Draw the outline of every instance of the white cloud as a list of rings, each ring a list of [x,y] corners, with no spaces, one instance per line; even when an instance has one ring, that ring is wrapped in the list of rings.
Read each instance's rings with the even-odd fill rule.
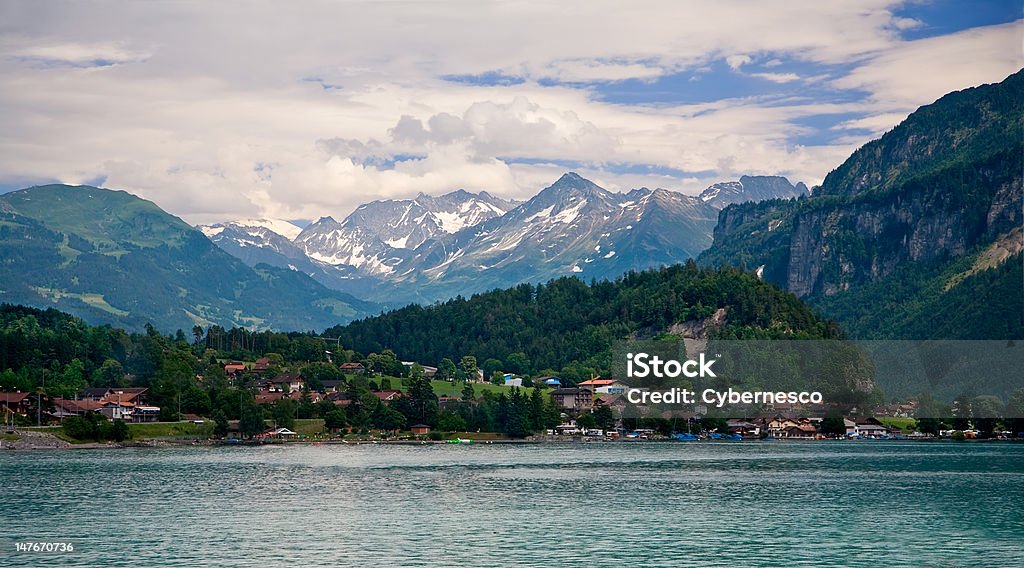
[[[291,5],[251,4],[243,10],[208,2],[63,4],[57,9],[32,2],[0,3],[0,117],[0,183],[15,179],[58,179],[77,184],[106,175],[106,185],[136,192],[194,223],[255,216],[302,218],[345,214],[362,201],[465,188],[524,198],[558,177],[567,162],[614,190],[641,184],[695,192],[714,181],[749,173],[779,174],[815,184],[868,136],[949,90],[1000,79],[1020,64],[1019,23],[911,42],[900,41],[898,31],[918,24],[893,15],[896,0],[807,4],[785,0],[753,6],[744,2],[645,2],[623,7],[609,1],[445,4],[360,2]],[[774,72],[782,63],[857,66],[827,83],[838,90],[866,92],[863,101],[833,105],[818,101],[728,97],[693,105],[651,105],[601,102],[594,85],[629,79],[649,82],[672,72],[700,78],[724,63],[742,75],[758,67],[774,70],[749,74],[779,84],[807,85],[815,78],[799,69]],[[860,114],[839,127],[832,143],[807,147],[795,142],[810,131],[800,119],[838,113]],[[650,164],[679,175],[616,174],[615,164]],[[493,73],[493,84],[447,81],[447,75],[473,76]],[[712,89],[714,76],[691,83],[694,89]],[[512,163],[512,157],[550,163]]]
[[[785,73],[763,72],[761,73],[750,73],[751,76],[768,80],[777,83],[787,83],[800,80],[801,78],[797,73]]]
[[[739,54],[741,55],[731,55],[725,58],[726,62],[731,69],[735,70],[739,70],[743,65],[748,64],[752,62],[751,56]]]
[[[878,55],[845,76],[833,81],[833,85],[842,89],[857,89],[869,92],[872,99],[888,108],[911,109],[930,102],[949,92],[984,83],[997,82],[1024,66],[1024,57],[1021,50],[1024,19],[1012,23],[971,29],[949,35],[901,43]]]

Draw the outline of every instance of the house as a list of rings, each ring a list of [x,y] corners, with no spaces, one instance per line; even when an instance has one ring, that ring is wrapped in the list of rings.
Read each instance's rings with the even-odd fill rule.
[[[809,423],[804,422],[794,426],[788,426],[783,429],[780,437],[789,438],[797,438],[812,439],[817,436],[817,430]]]
[[[88,388],[79,393],[79,398],[83,400],[91,400],[98,401],[104,399],[113,390],[107,387],[96,387],[92,388]]]
[[[0,394],[0,411],[5,418],[12,414],[26,416],[35,409],[33,393],[23,392],[4,392]],[[46,398],[44,394],[42,398]]]
[[[346,392],[331,392],[326,395],[325,399],[332,402],[336,406],[346,407],[350,405],[352,401],[349,396]]]
[[[577,386],[589,388],[597,394],[617,394],[624,393],[630,388],[620,381],[612,379],[593,379],[582,382]]]
[[[235,378],[240,374],[245,372],[246,368],[245,364],[241,362],[234,361],[228,363],[224,365],[224,369],[225,373],[228,378]]]
[[[790,428],[798,428],[801,426],[801,422],[797,420],[779,415],[767,421],[765,428],[770,436],[779,437],[786,437],[786,430]]]
[[[857,425],[854,421],[844,418],[844,428],[846,436],[857,436]]]
[[[308,396],[311,403],[316,404],[323,400],[324,398],[322,394],[316,391],[301,391],[297,390],[295,391],[290,391],[287,396],[290,399],[296,402],[300,402],[305,396]]]
[[[303,389],[306,383],[303,377],[298,374],[291,373],[289,374],[279,374],[269,381],[272,385],[271,390],[283,392],[286,391],[295,391]]]
[[[127,422],[132,422],[135,404],[131,402],[118,402],[115,400],[107,400],[102,402],[102,406],[98,407],[98,412],[111,420],[121,420]]]
[[[575,388],[559,388],[555,389],[551,392],[551,396],[554,402],[557,407],[564,410],[583,411],[589,411],[593,406],[593,391],[587,388],[573,387]]]
[[[256,394],[253,401],[258,405],[271,404],[286,397],[285,393],[280,391],[269,391],[265,392],[261,392]]]
[[[337,392],[340,386],[343,390],[346,386],[346,381],[342,380],[334,379],[321,380],[323,391],[328,393],[333,392]]]
[[[107,401],[130,402],[136,405],[147,403],[147,398],[148,388],[142,387],[127,387],[125,388],[111,388],[106,396],[101,399],[101,401]]]
[[[402,392],[398,390],[381,390],[381,391],[372,392],[377,398],[383,402],[388,402],[396,399],[402,396]]]
[[[287,428],[281,427],[272,430],[268,430],[256,436],[258,438],[263,438],[261,439],[269,438],[286,439],[294,437],[296,433]]]
[[[261,373],[269,371],[271,367],[271,363],[269,359],[265,357],[257,359],[253,367],[253,372]]]
[[[423,369],[424,377],[428,379],[432,379],[436,376],[437,368],[435,367],[423,365],[421,363],[420,367]],[[418,363],[411,361],[402,361],[403,366],[408,370],[412,368],[412,367]]]
[[[504,385],[507,387],[522,387],[523,380],[519,377],[514,377],[511,375],[504,375]]]
[[[594,399],[593,406],[595,409],[602,406],[606,406],[612,409],[613,412],[620,413],[627,405],[628,401],[625,395],[620,393],[614,394],[605,394],[598,396]]]
[[[872,417],[856,420],[856,434],[860,436],[869,437],[874,437],[889,436],[891,433],[889,429],[878,420]]]
[[[160,407],[145,405],[137,405],[132,414],[132,418],[133,422],[154,422],[158,420],[161,411]]]
[[[424,435],[429,434],[431,430],[430,426],[423,424],[417,424],[410,427],[410,430],[413,435]]]
[[[362,363],[356,362],[352,362],[348,363],[344,363],[339,366],[339,368],[343,373],[354,374],[365,374],[366,369]]]
[[[730,434],[739,434],[745,436],[758,436],[760,433],[760,427],[755,423],[740,419],[727,419],[727,429]]]

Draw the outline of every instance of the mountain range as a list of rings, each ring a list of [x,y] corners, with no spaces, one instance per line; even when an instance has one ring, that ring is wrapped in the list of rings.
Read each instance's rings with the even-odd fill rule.
[[[212,325],[301,330],[322,329],[410,302],[426,303],[565,276],[602,281],[633,271],[680,263],[697,256],[699,264],[742,268],[795,294],[856,338],[1020,339],[1024,334],[1024,195],[1021,162],[1024,153],[1024,72],[1020,71],[1000,83],[953,92],[915,112],[888,133],[857,150],[812,190],[779,177],[745,176],[736,181],[716,183],[695,197],[659,188],[614,193],[570,172],[523,203],[465,191],[363,204],[340,222],[328,216],[304,227],[275,219],[250,219],[197,228],[128,193],[85,186],[49,185],[0,195],[0,302],[59,308],[92,321],[139,329],[149,321],[162,330]]]
[[[139,330],[148,322],[165,331],[213,325],[292,330],[321,329],[381,312],[382,308],[417,301],[432,301],[506,285],[576,274],[599,279],[616,276],[627,270],[674,263],[693,257],[709,244],[719,199],[691,197],[664,190],[635,190],[626,195],[609,192],[574,174],[568,174],[524,204],[487,194],[458,191],[436,197],[421,195],[409,200],[377,201],[360,206],[340,224],[329,216],[302,228],[290,222],[272,219],[251,219],[194,228],[152,203],[125,192],[85,186],[52,185],[29,188],[0,195],[0,302],[57,308],[96,322]],[[758,178],[748,178],[747,186],[758,187]]]
[[[524,282],[541,282],[564,275],[577,275],[589,279],[610,279],[625,272],[672,264],[693,258],[709,246],[719,210],[732,203],[771,198],[799,197],[809,193],[805,185],[774,176],[743,176],[737,181],[714,184],[696,197],[672,191],[642,188],[626,193],[613,193],[570,171],[526,202],[503,200],[485,192],[473,193],[461,190],[436,197],[420,195],[413,199],[376,201],[361,205],[341,222],[326,216],[300,230],[287,222],[270,220],[234,221],[199,228],[220,247],[252,266],[262,263],[302,271],[327,286],[375,301],[394,303],[430,302]]]

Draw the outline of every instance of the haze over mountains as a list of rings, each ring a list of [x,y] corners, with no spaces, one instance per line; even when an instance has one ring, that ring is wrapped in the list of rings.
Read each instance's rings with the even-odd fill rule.
[[[612,193],[573,173],[568,173],[526,202],[506,201],[484,192],[476,194],[461,190],[436,197],[420,195],[413,199],[378,201],[362,205],[341,222],[330,217],[320,218],[290,239],[281,233],[298,229],[293,225],[274,232],[284,222],[258,221],[230,222],[200,228],[220,247],[253,266],[261,263],[303,271],[330,287],[380,302],[434,301],[524,282],[541,282],[554,277],[575,274],[587,279],[611,278],[627,271],[677,263],[694,257],[709,246],[719,210],[730,203],[769,198],[795,197],[808,194],[805,184],[792,185],[784,177],[744,176],[738,181],[715,184],[696,197],[662,189],[639,188],[628,193]]]

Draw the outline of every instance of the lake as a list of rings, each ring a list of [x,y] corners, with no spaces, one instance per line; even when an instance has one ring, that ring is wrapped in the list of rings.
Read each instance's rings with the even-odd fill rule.
[[[935,566],[1024,566],[1024,443],[922,443],[883,441],[767,442],[555,443],[520,445],[360,445],[157,448],[0,452],[0,566],[446,566]],[[15,541],[72,541],[76,551],[62,554],[16,553]]]

